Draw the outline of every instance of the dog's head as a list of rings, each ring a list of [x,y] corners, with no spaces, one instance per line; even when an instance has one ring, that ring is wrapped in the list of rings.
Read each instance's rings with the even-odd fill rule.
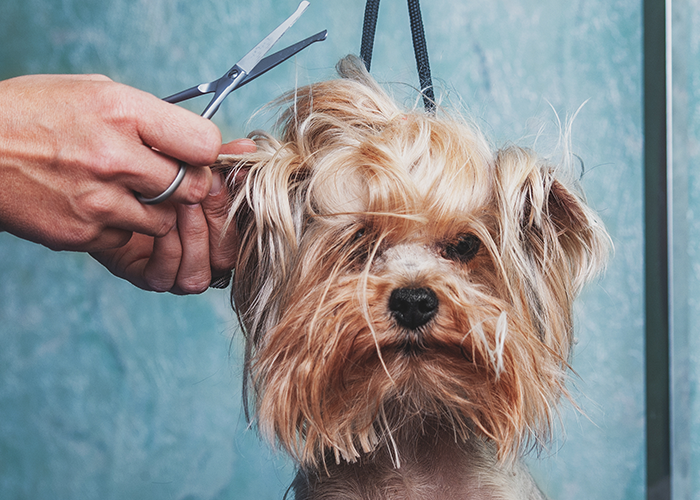
[[[607,235],[595,216],[578,195],[555,178],[556,169],[529,151],[514,146],[493,154],[484,138],[473,128],[455,120],[400,110],[352,57],[339,63],[340,79],[314,84],[289,95],[280,138],[257,133],[258,153],[222,160],[237,193],[230,216],[240,236],[240,252],[231,295],[246,334],[248,382],[261,432],[277,440],[303,464],[314,464],[329,451],[352,461],[409,421],[428,417],[450,427],[463,440],[477,432],[494,441],[501,457],[513,456],[528,437],[546,435],[557,400],[563,394],[572,339],[572,302],[585,282],[597,273],[607,254]]]

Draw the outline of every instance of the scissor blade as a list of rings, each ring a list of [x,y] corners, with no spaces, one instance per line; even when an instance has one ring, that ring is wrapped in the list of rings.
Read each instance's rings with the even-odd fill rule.
[[[239,68],[246,73],[250,73],[285,32],[290,27],[295,23],[310,3],[304,0],[299,5],[295,12],[249,52],[234,66]]]
[[[203,95],[215,91],[215,86],[211,83],[205,83],[177,93],[167,97],[163,98],[164,101],[171,103],[176,103]]]
[[[308,38],[266,57],[259,62],[252,71],[248,73],[244,79],[239,83],[238,88],[246,84],[275,67],[315,42],[322,41],[327,38],[327,30],[324,30]]]

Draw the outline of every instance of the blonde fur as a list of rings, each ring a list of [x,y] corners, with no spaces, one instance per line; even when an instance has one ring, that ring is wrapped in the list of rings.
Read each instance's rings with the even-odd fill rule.
[[[364,70],[356,58],[348,57],[338,64],[340,79],[317,83],[292,92],[279,102],[285,106],[279,138],[263,132],[253,133],[259,152],[241,157],[221,157],[216,167],[226,172],[234,195],[229,221],[237,227],[240,249],[231,296],[246,336],[246,384],[261,433],[281,445],[307,472],[354,461],[366,462],[384,448],[393,467],[400,465],[405,436],[422,432],[427,422],[467,450],[491,450],[499,467],[519,468],[515,459],[527,444],[547,440],[556,406],[565,388],[572,337],[571,304],[581,289],[603,266],[610,243],[604,228],[576,190],[557,177],[557,169],[528,150],[514,146],[493,153],[486,139],[473,127],[453,118],[400,109]],[[434,318],[417,328],[402,327],[387,306],[395,289],[431,290],[439,304]]]

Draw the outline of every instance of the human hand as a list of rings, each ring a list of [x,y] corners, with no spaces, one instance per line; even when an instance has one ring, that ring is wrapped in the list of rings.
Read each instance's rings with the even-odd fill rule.
[[[212,280],[228,275],[235,265],[238,249],[238,242],[235,232],[235,223],[230,227],[228,234],[223,234],[229,207],[229,194],[221,175],[215,173],[211,192],[201,204],[191,205],[176,204],[177,224],[170,232],[160,238],[134,233],[128,244],[116,249],[92,253],[93,257],[101,263],[114,274],[127,280],[142,289],[180,294],[200,293],[208,288]],[[256,151],[255,143],[247,139],[241,139],[221,146],[221,153],[238,154]]]
[[[207,120],[144,92],[118,84],[100,75],[32,75],[0,82],[0,181],[0,229],[56,250],[96,251],[120,247],[130,240],[132,233],[160,237],[168,235],[178,219],[187,219],[180,204],[196,205],[206,198],[212,186],[211,170],[203,166],[214,162],[221,146],[221,137],[217,127]],[[183,182],[166,204],[144,205],[135,198],[134,191],[149,197],[158,195],[169,186],[179,170],[177,159],[199,167],[189,168]]]

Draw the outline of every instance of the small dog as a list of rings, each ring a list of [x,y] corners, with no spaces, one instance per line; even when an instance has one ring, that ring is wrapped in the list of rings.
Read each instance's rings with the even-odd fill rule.
[[[221,157],[216,167],[226,172],[234,197],[229,220],[237,227],[240,248],[231,297],[246,336],[245,385],[260,432],[286,450],[300,466],[293,487],[297,499],[541,499],[545,498],[518,458],[529,447],[546,441],[566,381],[572,340],[572,303],[583,285],[603,267],[610,241],[598,218],[552,166],[525,149],[509,147],[494,154],[479,132],[458,120],[401,110],[367,73],[358,58],[347,57],[337,65],[341,78],[311,85],[287,95],[279,140],[261,131],[253,134],[259,152],[241,157]]]

